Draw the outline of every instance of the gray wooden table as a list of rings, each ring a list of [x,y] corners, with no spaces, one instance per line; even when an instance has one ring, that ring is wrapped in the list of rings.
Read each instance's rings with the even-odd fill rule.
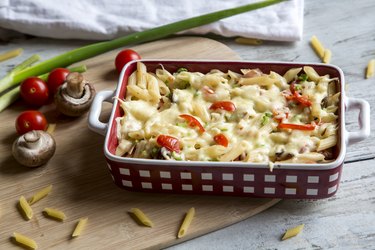
[[[329,199],[314,201],[284,200],[272,208],[256,216],[234,225],[170,248],[174,250],[195,249],[375,249],[375,140],[374,121],[371,125],[371,136],[366,140],[348,147],[342,179],[339,190],[335,196]],[[304,41],[293,43],[267,42],[257,47],[235,44],[233,39],[221,38],[216,39],[232,48],[245,59],[250,60],[294,61],[303,62],[320,62],[308,43],[312,35],[317,35],[326,47],[331,49],[333,54],[331,63],[340,67],[345,73],[348,96],[366,99],[372,105],[370,117],[375,118],[375,78],[365,79],[365,69],[369,60],[375,58],[375,0],[346,0],[336,1],[314,0],[305,0]],[[85,44],[85,41],[67,41],[22,37],[13,39],[8,43],[0,44],[0,51],[21,47],[25,49],[24,57],[37,53],[46,58]],[[285,230],[300,224],[306,224],[303,232],[296,237],[285,241],[279,240]],[[347,112],[346,125],[348,129],[353,131],[358,129],[358,112]],[[0,64],[0,75],[13,66],[9,63]]]

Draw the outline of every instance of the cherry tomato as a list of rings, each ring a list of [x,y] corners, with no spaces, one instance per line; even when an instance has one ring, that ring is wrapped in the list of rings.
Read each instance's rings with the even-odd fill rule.
[[[20,94],[21,96],[28,104],[39,107],[47,103],[49,96],[49,91],[46,83],[41,79],[37,77],[30,77],[23,81],[20,87]]]
[[[135,51],[130,49],[127,49],[120,51],[117,55],[115,59],[115,65],[118,72],[120,73],[123,67],[129,62],[133,60],[141,59],[140,55]]]
[[[167,135],[159,135],[156,140],[159,145],[166,148],[170,151],[175,151],[176,153],[180,153],[180,144],[178,139],[174,137]]]
[[[287,129],[304,130],[314,130],[316,126],[315,124],[296,124],[284,123],[280,123],[278,126],[278,128]]]
[[[49,73],[47,81],[47,85],[49,89],[51,95],[54,95],[57,91],[60,86],[65,82],[66,78],[66,77],[70,72],[68,69],[64,68],[56,68]]]
[[[191,127],[197,127],[201,133],[205,132],[205,129],[204,128],[198,120],[194,117],[190,115],[186,114],[182,114],[181,116],[180,114],[180,117],[187,121],[188,125]]]
[[[234,104],[235,103],[233,103],[229,101],[220,101],[213,103],[209,108],[209,109],[214,110],[219,109],[229,111],[231,112],[236,110],[236,108]]]
[[[47,121],[45,117],[41,112],[34,110],[29,110],[21,113],[17,118],[15,124],[17,133],[21,135],[30,131],[35,130],[46,130],[48,126],[48,125]]]
[[[214,136],[214,141],[218,144],[223,146],[226,147],[228,146],[229,142],[227,138],[224,134],[221,133]]]

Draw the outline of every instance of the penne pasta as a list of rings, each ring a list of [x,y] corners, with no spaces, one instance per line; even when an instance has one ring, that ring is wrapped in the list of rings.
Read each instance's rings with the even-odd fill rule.
[[[320,140],[319,145],[317,149],[317,151],[322,151],[335,146],[337,143],[337,136],[335,135],[331,136],[330,136],[326,138]]]
[[[315,35],[313,35],[310,41],[311,45],[318,56],[322,59],[324,58],[324,55],[325,49],[321,42],[319,40]]]
[[[263,41],[259,39],[253,38],[249,38],[239,37],[235,39],[235,42],[239,44],[252,45],[259,45],[263,44]]]
[[[366,77],[367,79],[372,77],[374,76],[375,68],[375,59],[371,59],[368,63],[366,71]]]
[[[18,48],[20,49],[16,49],[8,51],[4,53],[0,54],[0,62],[5,61],[18,56],[22,54],[23,50],[24,49]]]
[[[290,82],[297,78],[298,74],[301,72],[302,68],[291,68],[293,69],[289,69],[283,76],[288,84]]]
[[[42,189],[32,196],[29,200],[29,204],[31,205],[35,203],[45,197],[50,193],[52,189],[52,185],[50,185]]]
[[[332,54],[331,50],[327,49],[324,50],[323,62],[328,64],[329,63],[330,63],[332,55]]]
[[[56,128],[56,123],[51,123],[47,125],[49,126],[48,127],[46,131],[47,132],[50,134],[53,134]]]
[[[181,238],[185,236],[188,229],[194,217],[195,213],[195,208],[193,207],[191,208],[190,208],[186,214],[186,215],[178,232],[177,238]]]
[[[141,223],[146,226],[151,227],[155,226],[154,225],[153,223],[141,210],[137,208],[133,208],[132,207],[131,212],[139,221]]]
[[[61,211],[53,208],[46,208],[42,211],[44,211],[46,215],[56,220],[63,221],[66,219],[66,215]]]
[[[21,196],[19,200],[19,204],[20,208],[24,215],[27,220],[30,220],[33,216],[33,212],[32,208],[31,208],[29,203],[27,201],[24,196]]]
[[[87,223],[88,219],[87,217],[85,218],[83,218],[79,219],[79,220],[72,234],[72,237],[76,237],[80,236],[83,230]]]
[[[38,246],[36,242],[32,239],[22,234],[15,232],[13,233],[13,237],[15,241],[23,246],[33,250],[38,248]]]
[[[283,235],[282,240],[284,240],[288,239],[292,237],[294,237],[300,233],[303,229],[304,228],[304,224],[300,224],[302,225],[299,225],[293,228],[287,230],[285,234]]]

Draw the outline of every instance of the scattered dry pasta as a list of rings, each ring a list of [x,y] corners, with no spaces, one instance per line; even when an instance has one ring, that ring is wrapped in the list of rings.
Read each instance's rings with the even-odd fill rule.
[[[0,62],[5,61],[12,58],[19,56],[21,53],[22,55],[23,49],[19,48],[20,49],[16,49],[0,54]]]
[[[52,123],[48,125],[47,131],[49,134],[53,134],[56,128],[56,124],[54,123]]]
[[[186,235],[186,233],[194,217],[195,213],[195,208],[193,207],[189,209],[179,230],[177,237],[180,238],[181,238]]]
[[[331,58],[332,56],[332,54],[331,50],[327,49],[325,49],[323,58],[323,62],[326,63],[330,63]]]
[[[311,45],[314,50],[318,56],[319,56],[323,63],[329,63],[331,59],[332,55],[332,54],[331,50],[325,48],[323,45],[315,35],[311,37],[310,43]]]
[[[303,230],[304,226],[304,224],[300,224],[302,225],[299,225],[293,228],[287,230],[283,237],[282,236],[282,240],[284,240],[288,239],[297,235]]]
[[[87,223],[88,219],[87,217],[85,218],[81,218],[78,222],[72,234],[72,237],[76,237],[80,236],[83,230],[83,229]]]
[[[14,232],[13,235],[14,240],[18,243],[30,249],[37,249],[38,247],[36,242],[32,239],[26,236],[16,232]]]
[[[324,47],[317,37],[314,35],[313,35],[310,42],[311,42],[311,45],[319,57],[322,58],[324,57],[324,53],[325,51]]]
[[[251,38],[249,38],[239,37],[235,39],[235,42],[239,44],[252,45],[259,45],[263,44],[263,41],[259,39]]]
[[[45,214],[52,218],[57,220],[62,221],[66,219],[66,215],[61,211],[53,208],[46,208],[43,210],[45,213]]]
[[[139,209],[137,208],[133,208],[132,207],[131,212],[139,221],[140,222],[144,225],[149,227],[153,227],[154,226],[152,221]]]
[[[27,201],[24,196],[21,196],[19,200],[19,205],[21,210],[26,218],[29,220],[32,218],[33,214],[32,208],[31,208],[29,203]]]
[[[366,77],[367,79],[373,76],[374,76],[375,68],[375,59],[371,59],[368,63],[366,71]]]
[[[42,189],[32,196],[29,200],[29,204],[31,205],[35,203],[45,197],[50,193],[52,189],[52,185],[50,185]]]

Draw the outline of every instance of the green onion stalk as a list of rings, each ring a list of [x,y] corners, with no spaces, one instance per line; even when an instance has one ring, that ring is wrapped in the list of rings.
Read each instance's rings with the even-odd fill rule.
[[[79,61],[87,59],[98,55],[127,45],[141,43],[150,41],[160,39],[179,32],[214,22],[224,18],[273,5],[284,1],[286,0],[267,0],[223,10],[183,20],[172,23],[147,30],[130,34],[113,40],[96,43],[75,49],[54,57],[18,72],[12,76],[12,77],[0,80],[0,92],[18,85],[22,81],[31,76],[36,76],[44,74],[55,68],[68,66]]]

